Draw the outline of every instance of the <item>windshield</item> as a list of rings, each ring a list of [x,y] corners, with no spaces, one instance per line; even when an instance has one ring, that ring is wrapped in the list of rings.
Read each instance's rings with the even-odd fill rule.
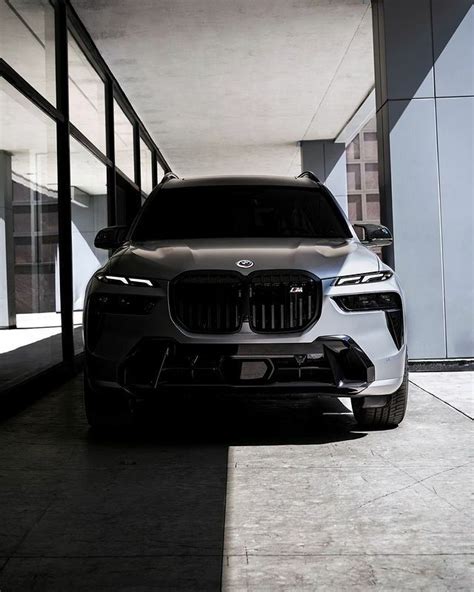
[[[300,188],[272,186],[204,186],[173,188],[161,188],[152,196],[142,209],[132,235],[132,240],[147,241],[166,239],[222,238],[297,237],[306,238],[350,238],[351,234],[346,222],[334,203],[330,195],[316,188]]]

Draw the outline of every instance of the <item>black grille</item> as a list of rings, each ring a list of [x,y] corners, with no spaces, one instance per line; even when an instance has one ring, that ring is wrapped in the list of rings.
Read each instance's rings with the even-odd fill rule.
[[[320,283],[318,279],[305,273],[289,273],[269,271],[252,274],[249,289],[249,320],[252,330],[260,333],[298,331],[305,329],[316,319],[320,311]]]
[[[253,332],[261,333],[277,333],[303,330],[318,319],[321,308],[321,284],[319,278],[305,272],[273,271],[254,272],[245,277],[238,273],[216,272],[189,272],[180,275],[172,282],[170,296],[172,315],[176,322],[190,332],[207,333],[231,333],[240,330],[243,321],[247,319]]]
[[[209,333],[231,333],[239,330],[242,322],[242,310],[243,294],[240,274],[236,273],[217,272],[207,273],[187,273],[180,275],[171,285],[171,308],[173,316],[177,323],[190,332]]]

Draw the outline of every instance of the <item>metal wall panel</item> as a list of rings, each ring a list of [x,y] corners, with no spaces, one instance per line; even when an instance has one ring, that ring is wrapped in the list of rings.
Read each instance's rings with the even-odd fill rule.
[[[330,189],[347,215],[348,211],[347,182],[346,157],[345,144],[341,143],[336,143],[332,142],[325,142],[325,170],[326,178],[325,182]]]
[[[401,277],[407,295],[409,357],[422,359],[464,357],[474,356],[473,321],[473,193],[473,127],[474,52],[473,48],[474,10],[471,0],[419,0],[373,0],[374,46],[375,51],[379,146],[381,209],[383,222],[392,227],[395,239],[393,251],[387,250],[387,259]]]
[[[470,97],[437,99],[437,112],[441,198],[443,257],[445,281],[445,297],[448,357],[474,357],[474,172],[474,152],[473,148],[474,126],[474,98]]]
[[[301,155],[302,171],[311,171],[322,180],[325,178],[323,141],[301,141]]]
[[[302,171],[306,170],[314,172],[322,182],[324,182],[334,195],[346,214],[348,210],[347,195],[347,181],[346,162],[345,143],[337,143],[331,140],[301,141],[301,149]]]
[[[406,99],[426,97],[432,97],[434,93],[431,24],[431,17],[430,0],[385,0],[381,5],[383,24],[383,34],[378,43],[384,47],[384,61],[381,65],[381,69],[385,71],[383,80],[385,87],[382,102],[391,99]]]
[[[388,116],[390,133],[390,163],[392,200],[391,207],[395,232],[394,259],[395,268],[401,279],[407,298],[408,342],[410,358],[441,358],[446,356],[444,318],[444,297],[440,229],[440,212],[436,139],[435,99],[420,99],[411,101],[389,101],[384,108],[389,110]]]
[[[472,0],[459,0],[448,2],[444,0],[432,0],[433,36],[433,42],[435,66],[436,97],[463,96],[474,96],[474,8]]]

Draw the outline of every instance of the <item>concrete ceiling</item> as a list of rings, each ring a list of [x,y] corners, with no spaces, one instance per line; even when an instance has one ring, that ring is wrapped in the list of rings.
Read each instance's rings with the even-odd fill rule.
[[[374,86],[374,75],[370,5],[369,0],[140,0],[73,0],[73,5],[126,94],[173,169],[182,176],[221,174],[297,174],[300,170],[299,140],[336,138]]]

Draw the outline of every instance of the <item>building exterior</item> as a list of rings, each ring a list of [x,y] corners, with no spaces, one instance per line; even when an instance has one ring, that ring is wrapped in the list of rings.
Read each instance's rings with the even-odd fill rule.
[[[0,391],[46,372],[71,371],[82,349],[81,314],[86,281],[106,256],[93,247],[94,234],[103,225],[128,224],[158,179],[171,167],[138,115],[68,0],[0,2]],[[398,271],[407,294],[410,358],[426,360],[451,360],[474,357],[473,310],[473,214],[474,61],[472,49],[474,14],[471,0],[373,0],[372,5],[376,100],[373,111],[347,142],[335,137],[301,141],[302,168],[314,170],[329,186],[352,221],[383,222],[393,231],[396,244],[381,255]],[[284,105],[281,119],[288,122],[292,107]],[[296,142],[282,138],[281,145],[293,151]],[[324,125],[315,115],[309,129]],[[362,2],[365,15],[371,17],[367,2]]]
[[[422,360],[470,358],[474,356],[474,232],[474,51],[474,7],[471,0],[425,0],[415,3],[410,0],[378,0],[372,4],[374,42],[377,125],[379,156],[379,170],[382,222],[393,229],[395,241],[392,249],[387,249],[387,261],[394,266],[402,281],[407,299],[409,357]]]
[[[324,172],[322,176],[344,207],[345,199],[341,186],[348,184],[348,209],[351,219],[366,218],[378,220],[377,192],[380,196],[380,221],[393,231],[394,247],[383,249],[382,257],[398,272],[407,297],[408,344],[409,358],[413,360],[460,360],[474,357],[474,237],[474,180],[473,176],[474,148],[474,55],[472,43],[474,36],[474,9],[471,0],[425,0],[414,3],[410,0],[373,0],[372,5],[374,45],[377,135],[378,158],[376,160],[374,127],[363,132],[363,142],[356,138],[347,151],[339,138],[302,142],[302,167]]]
[[[369,121],[350,143],[346,149],[347,190],[348,194],[348,214],[351,222],[367,222],[380,223],[380,204],[378,170],[378,158],[376,124],[376,120],[373,116]]]

